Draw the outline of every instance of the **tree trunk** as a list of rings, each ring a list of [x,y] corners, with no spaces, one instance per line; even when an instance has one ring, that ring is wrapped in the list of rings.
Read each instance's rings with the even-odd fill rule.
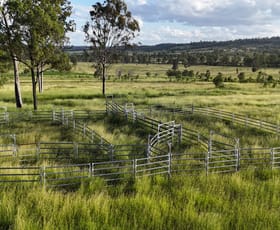
[[[106,74],[106,66],[103,62],[102,65],[102,92],[105,97],[105,88]]]
[[[34,68],[31,68],[32,82],[32,89],[33,101],[33,105],[35,112],[37,109],[37,102],[36,87],[36,79],[35,72]]]
[[[38,84],[38,88],[40,94],[41,93],[43,92],[43,84],[42,80],[43,82],[42,74],[43,74],[41,70],[41,67],[38,66],[36,70],[37,70],[36,75],[36,79],[38,80],[36,80]]]
[[[37,74],[36,78],[37,80],[39,93],[42,93],[43,91],[43,71],[42,67],[43,69],[42,65],[39,65],[37,68]]]
[[[16,107],[18,108],[22,108],[23,103],[22,102],[21,92],[20,87],[20,81],[19,76],[18,63],[17,59],[14,55],[13,57],[13,61],[14,75],[14,87],[15,93]]]
[[[44,86],[43,82],[44,84],[43,77],[43,73],[44,75],[43,70],[43,66],[41,63],[40,70],[40,92],[43,93]]]
[[[3,9],[1,9],[1,14],[2,18],[4,21],[5,32],[8,37],[8,40],[9,48],[8,48],[10,55],[12,59],[14,71],[14,85],[15,93],[16,107],[21,109],[23,104],[22,101],[20,86],[19,74],[18,67],[18,62],[17,58],[14,54],[12,50],[13,45],[11,41],[11,37],[12,38],[7,15],[5,14]],[[3,2],[2,0],[1,2]]]

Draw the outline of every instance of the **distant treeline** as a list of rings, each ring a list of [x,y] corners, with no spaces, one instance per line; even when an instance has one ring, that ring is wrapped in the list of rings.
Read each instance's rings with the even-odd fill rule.
[[[256,68],[267,67],[280,67],[280,37],[273,37],[275,38],[252,39],[248,39],[220,42],[201,42],[185,44],[162,44],[154,46],[141,46],[128,50],[119,50],[114,56],[114,61],[117,63],[128,63],[151,64],[173,64],[175,59],[180,64],[187,66],[191,65],[195,65],[244,66]],[[73,47],[69,50],[72,62],[83,61],[94,61],[94,55],[85,47]]]

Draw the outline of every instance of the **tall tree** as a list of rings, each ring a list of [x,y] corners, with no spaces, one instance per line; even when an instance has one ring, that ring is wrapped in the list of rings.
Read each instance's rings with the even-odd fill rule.
[[[131,42],[136,36],[140,29],[139,24],[136,19],[133,18],[131,13],[132,12],[128,11],[126,3],[122,0],[106,0],[102,4],[98,2],[92,6],[90,13],[91,21],[86,23],[84,27],[85,36],[85,40],[91,43],[93,52],[95,53],[97,65],[101,67],[102,77],[102,92],[105,96],[105,91],[106,71],[108,64],[110,64],[112,60],[112,53],[116,51],[118,48],[132,45]]]
[[[42,71],[42,66],[50,63],[54,56],[67,40],[66,36],[66,32],[72,29],[72,21],[67,21],[67,19],[71,14],[71,6],[69,1],[65,0],[27,0],[23,1],[19,0],[15,0],[11,1],[7,1],[9,10],[14,13],[13,19],[19,29],[21,44],[21,49],[22,51],[20,61],[24,63],[29,68],[31,72],[32,83],[33,103],[34,110],[37,110],[37,99],[36,86],[39,75]]]
[[[12,4],[11,1],[2,0],[1,2],[0,11],[0,43],[1,49],[7,52],[8,53],[13,64],[14,74],[14,87],[16,106],[17,108],[21,108],[23,104],[21,95],[20,84],[19,72],[18,63],[18,52],[19,54],[21,49],[20,46],[21,42],[20,37],[20,28],[14,19],[16,14],[16,12],[12,12],[8,6],[8,5]]]

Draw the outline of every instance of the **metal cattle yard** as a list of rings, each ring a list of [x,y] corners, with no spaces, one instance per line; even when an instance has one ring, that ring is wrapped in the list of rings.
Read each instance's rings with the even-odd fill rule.
[[[189,129],[173,121],[161,122],[152,115],[155,111],[163,116],[173,114],[185,117],[192,115],[200,115],[223,120],[248,127],[256,128],[274,135],[279,135],[279,127],[271,123],[247,117],[239,114],[235,114],[210,108],[196,107],[192,105],[184,108],[174,108],[159,106],[137,111],[133,103],[119,104],[111,97],[106,99],[106,110],[92,111],[73,111],[61,110],[29,112],[8,112],[5,107],[0,107],[0,126],[8,126],[12,122],[20,121],[37,122],[51,122],[62,127],[69,129],[83,138],[84,142],[41,142],[21,144],[17,143],[15,134],[0,134],[0,159],[2,163],[0,167],[0,185],[26,182],[31,183],[37,183],[47,187],[55,187],[76,185],[91,178],[101,177],[108,183],[148,176],[163,174],[170,176],[177,173],[190,175],[204,173],[208,174],[217,173],[232,173],[248,167],[268,167],[272,169],[280,168],[280,148],[240,148],[239,139],[225,136],[213,131],[207,136],[203,135],[195,130]],[[101,136],[86,124],[85,120],[102,119],[106,116],[119,117],[131,125],[135,125],[149,133],[146,144],[130,145],[114,145]],[[183,147],[189,145],[198,146],[199,152],[191,152]]]

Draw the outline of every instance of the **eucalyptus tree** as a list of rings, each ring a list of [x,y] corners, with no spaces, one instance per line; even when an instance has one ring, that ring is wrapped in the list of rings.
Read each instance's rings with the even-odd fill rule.
[[[30,69],[32,82],[33,106],[35,111],[37,108],[37,99],[36,86],[39,75],[42,71],[42,67],[48,64],[52,64],[54,57],[65,43],[67,41],[66,32],[73,28],[73,22],[67,20],[71,13],[72,8],[69,1],[65,0],[27,0],[23,1],[19,0],[9,0],[6,2],[10,12],[12,12],[14,23],[17,27],[20,40],[20,61],[26,65]]]
[[[137,35],[140,30],[139,24],[136,19],[133,18],[131,13],[132,12],[128,11],[126,3],[122,0],[107,0],[102,3],[98,2],[93,5],[90,11],[90,16],[91,20],[85,24],[84,28],[85,36],[85,40],[91,44],[92,51],[94,52],[96,59],[96,65],[101,67],[102,79],[102,92],[104,96],[105,94],[106,69],[112,61],[113,54],[117,49],[125,47],[132,45],[131,42]]]
[[[14,74],[14,87],[16,106],[17,108],[21,108],[23,104],[21,95],[20,84],[19,72],[18,63],[18,55],[20,55],[21,51],[20,28],[15,19],[17,12],[11,11],[9,6],[14,2],[6,0],[1,0],[0,5],[0,48],[8,54],[13,64]]]

